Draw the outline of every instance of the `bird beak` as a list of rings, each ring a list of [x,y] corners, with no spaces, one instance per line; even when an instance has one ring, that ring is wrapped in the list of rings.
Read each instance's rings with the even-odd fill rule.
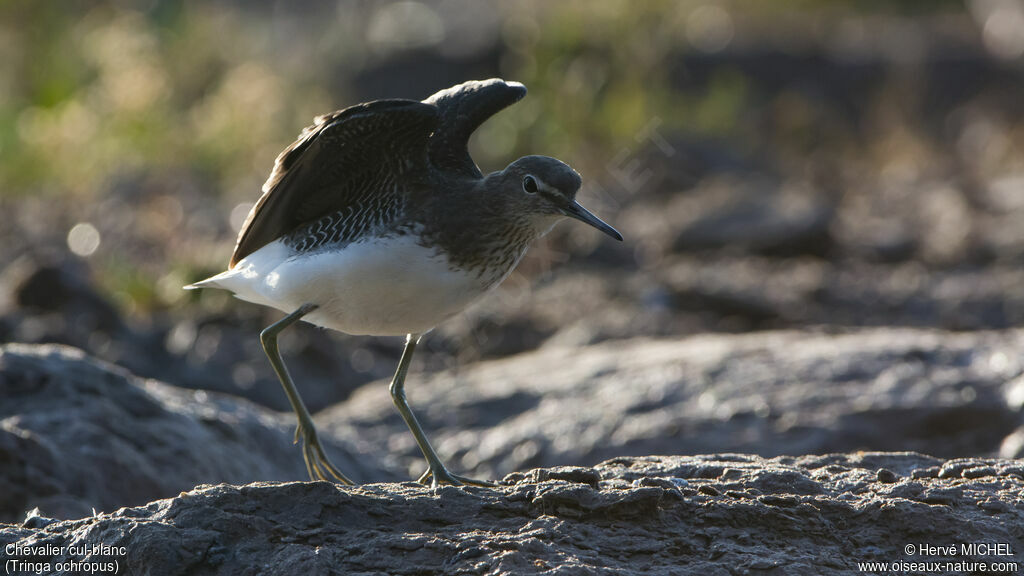
[[[619,232],[582,206],[574,200],[562,209],[563,214],[569,217],[576,219],[589,225],[612,237],[619,241],[623,240],[622,236]]]

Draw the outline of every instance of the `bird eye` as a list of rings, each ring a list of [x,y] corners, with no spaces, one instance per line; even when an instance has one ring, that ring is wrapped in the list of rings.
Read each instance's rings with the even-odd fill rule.
[[[528,175],[523,178],[523,188],[525,192],[532,194],[538,192],[538,186],[536,181],[534,177]]]

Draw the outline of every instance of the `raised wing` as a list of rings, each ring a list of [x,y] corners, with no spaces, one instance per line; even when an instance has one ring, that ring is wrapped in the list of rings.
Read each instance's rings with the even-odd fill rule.
[[[471,81],[437,92],[423,102],[437,107],[440,117],[440,123],[429,143],[429,154],[431,162],[439,169],[461,173],[468,176],[479,178],[482,174],[469,155],[468,142],[471,134],[486,120],[501,110],[521,99],[526,93],[526,88],[522,84],[494,78],[482,81]]]
[[[305,224],[337,211],[345,210],[375,195],[397,192],[396,178],[429,169],[427,150],[428,138],[438,125],[438,111],[434,106],[412,100],[375,100],[316,118],[313,125],[303,130],[298,139],[277,157],[273,171],[263,187],[263,194],[248,215],[239,235],[230,263],[231,268],[242,259],[265,245]]]

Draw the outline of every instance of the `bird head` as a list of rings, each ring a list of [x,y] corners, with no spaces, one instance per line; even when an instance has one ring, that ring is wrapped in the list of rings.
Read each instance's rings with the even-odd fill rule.
[[[580,175],[568,165],[556,159],[544,156],[533,155],[520,158],[509,165],[503,170],[490,176],[499,180],[499,189],[515,210],[527,215],[539,234],[544,234],[556,223],[564,217],[574,218],[595,228],[619,241],[623,239],[619,232],[582,206],[575,198],[582,182]]]

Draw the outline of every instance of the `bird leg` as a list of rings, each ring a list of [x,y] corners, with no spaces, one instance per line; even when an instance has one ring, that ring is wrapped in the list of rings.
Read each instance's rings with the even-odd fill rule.
[[[417,419],[413,413],[407,401],[404,389],[404,384],[409,365],[419,339],[419,335],[408,334],[406,345],[391,383],[390,391],[394,404],[414,436],[417,443],[428,463],[428,470],[419,478],[418,482],[426,485],[428,478],[433,487],[445,484],[458,486],[464,483],[485,486],[494,486],[490,483],[471,479],[456,475],[449,472],[431,446]]]
[[[262,345],[280,381],[298,419],[294,442],[298,443],[301,437],[303,445],[303,455],[307,471],[311,479],[328,481],[332,478],[342,484],[355,485],[352,481],[339,471],[328,459],[318,439],[313,421],[298,392],[279,352],[277,341],[279,333],[299,320],[305,315],[317,308],[315,304],[305,304],[294,312],[263,330],[260,335]]]

